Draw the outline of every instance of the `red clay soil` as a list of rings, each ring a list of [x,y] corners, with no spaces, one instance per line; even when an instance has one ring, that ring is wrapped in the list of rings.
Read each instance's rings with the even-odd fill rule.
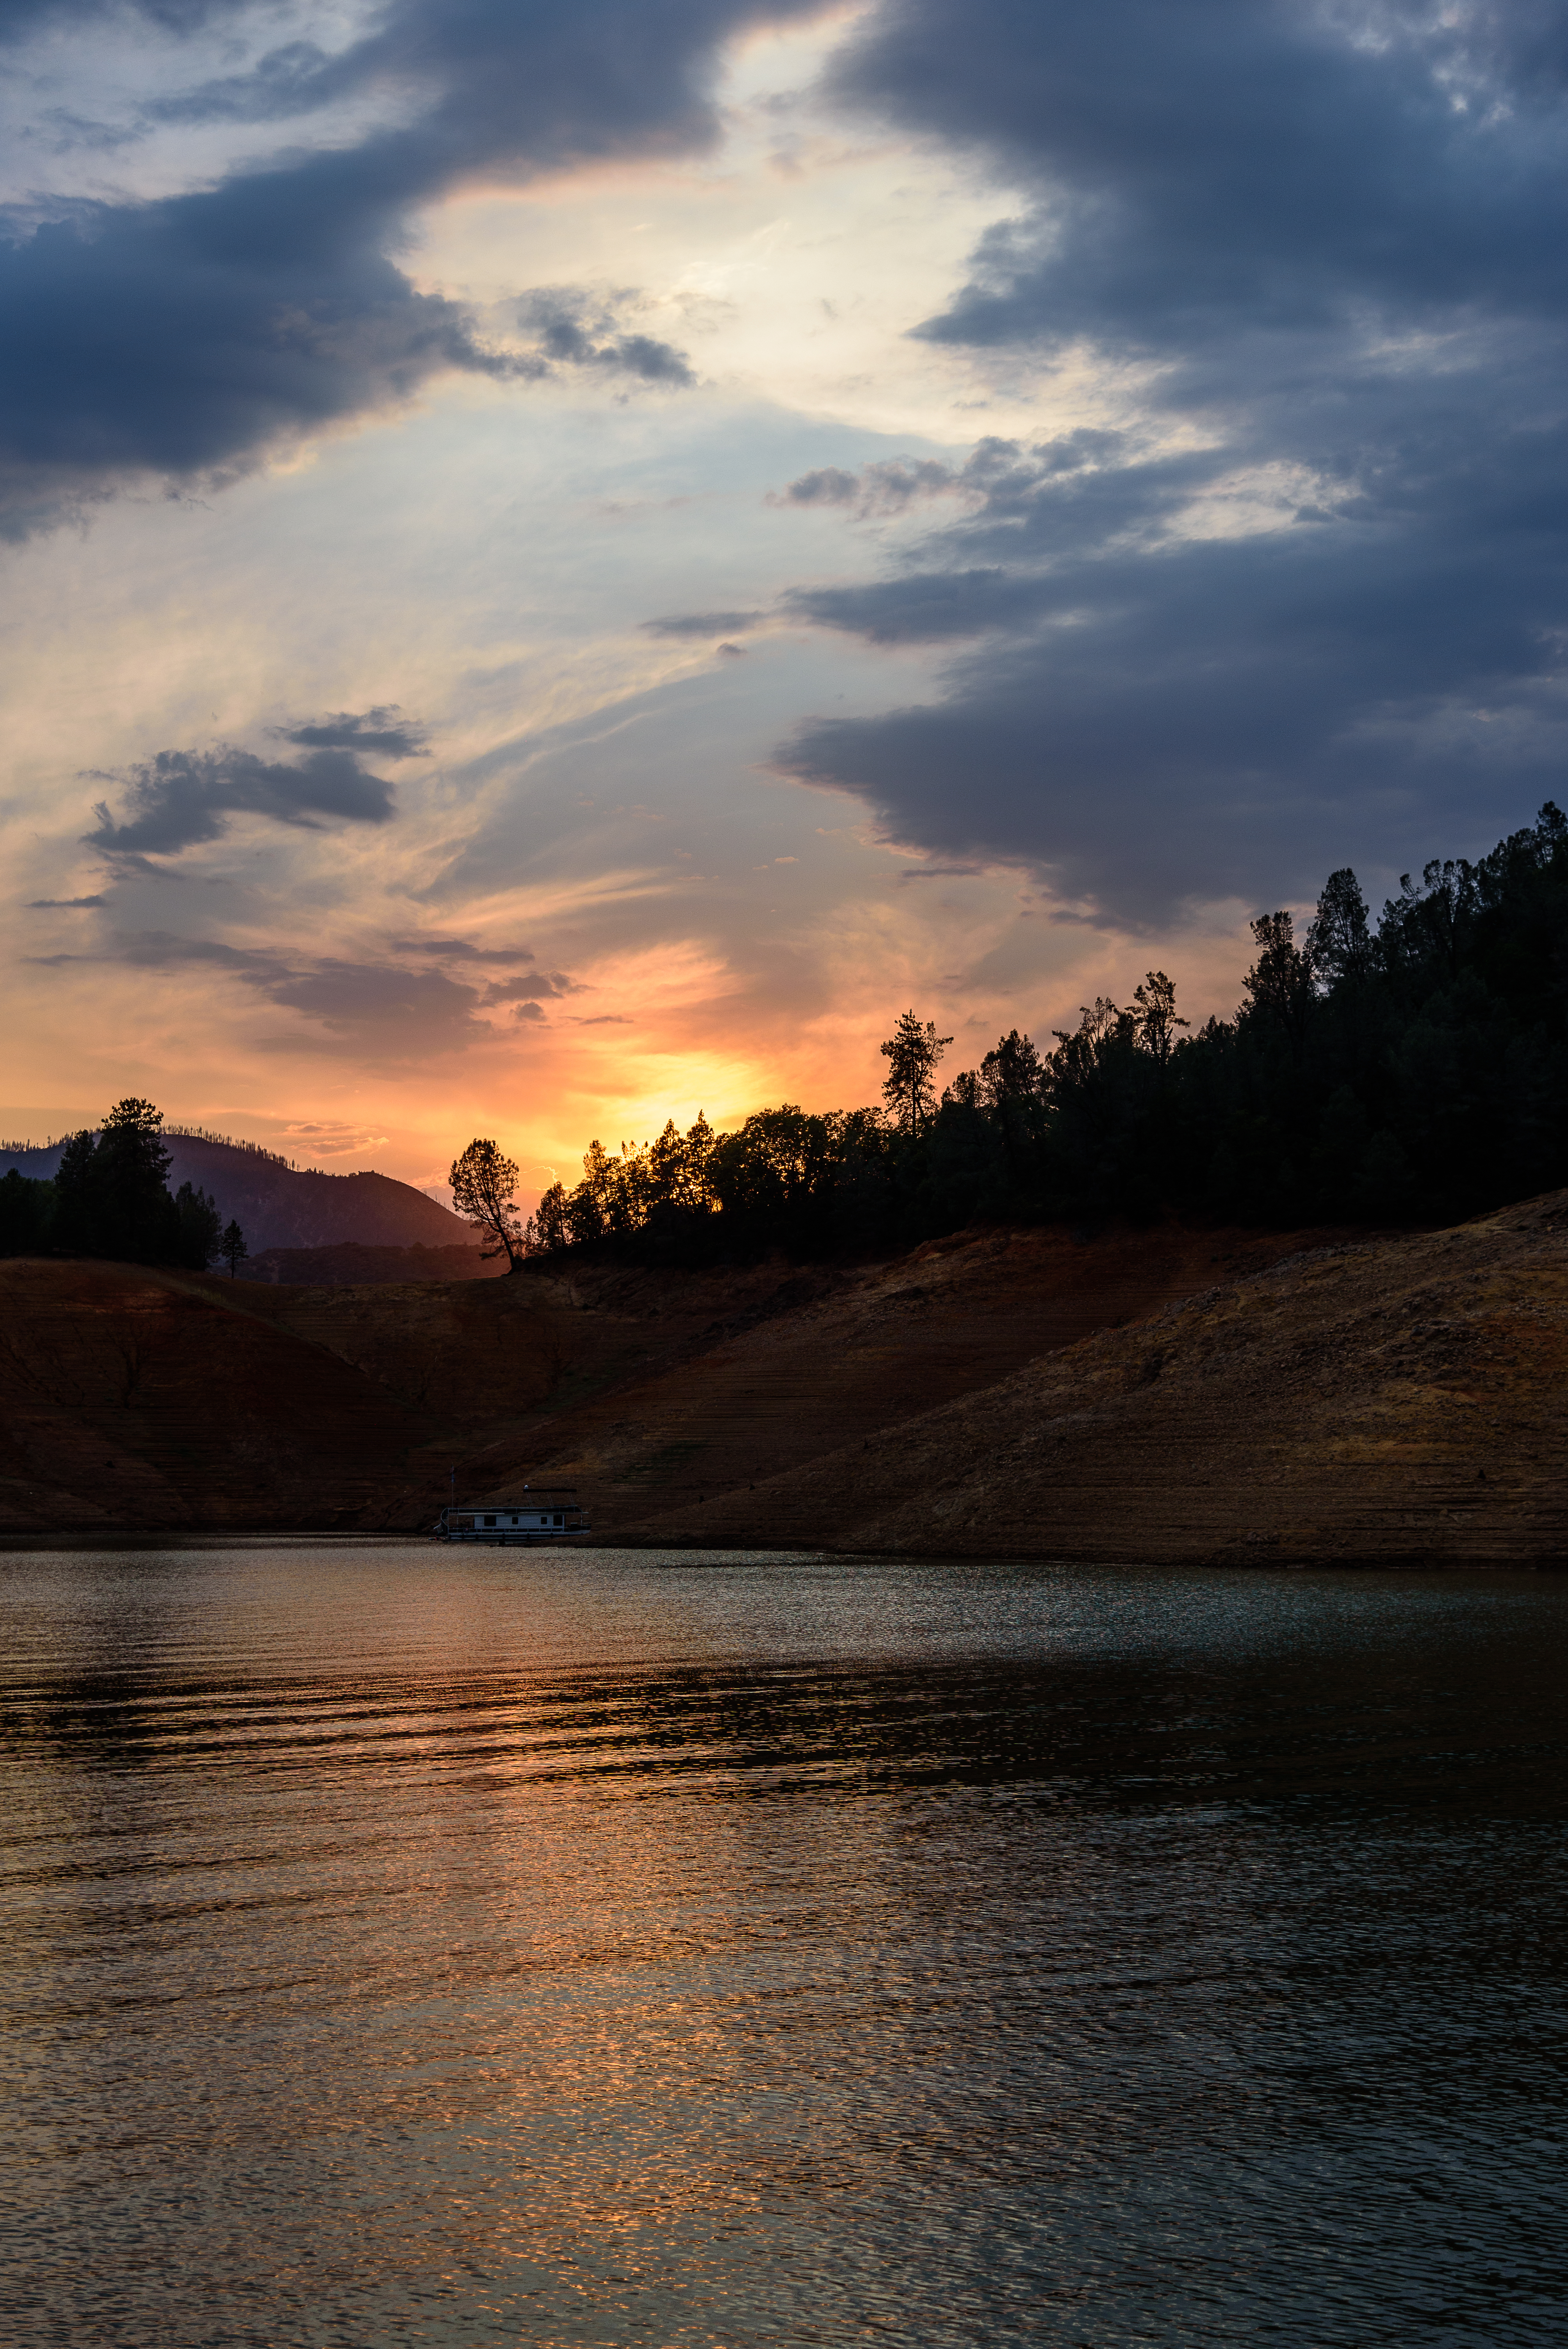
[[[126,1532],[350,1525],[393,1484],[407,1478],[410,1452],[427,1432],[416,1415],[333,1353],[205,1298],[193,1278],[100,1262],[14,1260],[0,1265],[0,1529]]]
[[[995,1230],[929,1244],[890,1266],[753,1277],[750,1299],[726,1294],[735,1276],[624,1276],[597,1306],[642,1335],[647,1356],[599,1392],[556,1399],[548,1417],[525,1423],[464,1464],[469,1492],[508,1490],[533,1473],[575,1478],[591,1496],[595,1531],[613,1542],[679,1536],[730,1541],[729,1523],[753,1526],[745,1540],[770,1547],[833,1541],[848,1495],[815,1483],[825,1457],[899,1456],[907,1426],[937,1407],[991,1388],[1038,1356],[1145,1316],[1238,1271],[1260,1268],[1323,1235],[1284,1237],[1201,1232],[1176,1225],[1109,1233],[1080,1244],[1064,1230]],[[670,1328],[708,1295],[714,1318],[698,1334]],[[772,1480],[799,1478],[785,1518]],[[722,1495],[725,1530],[707,1531]],[[746,1497],[753,1487],[774,1495],[752,1508]]]
[[[989,1233],[936,1244],[888,1266],[793,1271],[780,1264],[701,1273],[628,1271],[609,1267],[491,1280],[361,1287],[279,1287],[72,1259],[0,1262],[0,1532],[420,1526],[431,1523],[455,1462],[465,1493],[524,1476],[569,1454],[582,1460],[606,1537],[632,1537],[700,1471],[703,1489],[743,1486],[1001,1379],[1037,1354],[1284,1250],[1292,1240],[1171,1228],[1074,1241],[1063,1233]]]
[[[1063,1230],[965,1233],[877,1267],[663,1274],[596,1268],[446,1285],[289,1288],[72,1261],[0,1264],[0,1530],[36,1532],[428,1526],[456,1462],[463,1498],[508,1493],[525,1478],[578,1481],[602,1540],[639,1544],[1108,1558],[1557,1564],[1568,1539],[1562,1443],[1568,1383],[1568,1197],[1555,1196],[1445,1233],[1388,1237],[1316,1232],[1263,1237],[1171,1226],[1077,1240]]]

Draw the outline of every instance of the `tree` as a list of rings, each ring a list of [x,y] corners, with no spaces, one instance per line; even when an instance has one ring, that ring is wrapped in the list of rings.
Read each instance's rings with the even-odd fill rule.
[[[493,1140],[476,1137],[452,1164],[449,1177],[457,1212],[494,1244],[480,1249],[486,1260],[506,1254],[511,1274],[521,1269],[526,1253],[525,1236],[514,1196],[520,1172],[517,1164],[503,1154]]]
[[[170,1158],[162,1139],[162,1113],[150,1102],[130,1096],[115,1104],[97,1135],[88,1129],[67,1140],[56,1178],[58,1242],[67,1249],[131,1263],[178,1263],[186,1254],[180,1211],[165,1185]]]
[[[249,1250],[242,1229],[236,1219],[231,1219],[224,1230],[218,1244],[218,1252],[229,1267],[232,1279],[237,1276],[238,1264],[248,1257]]]
[[[1153,1056],[1162,1069],[1168,1064],[1176,1041],[1175,1030],[1187,1028],[1190,1023],[1174,1013],[1175,984],[1163,971],[1150,971],[1134,992],[1131,1009],[1135,1036],[1140,1046]]]
[[[185,1182],[174,1196],[181,1227],[181,1261],[193,1268],[205,1269],[221,1252],[222,1231],[222,1219],[212,1196]]]
[[[0,1180],[0,1256],[29,1255],[37,1251],[46,1244],[54,1210],[54,1185],[49,1181],[26,1178],[14,1166]]]
[[[524,1228],[524,1241],[529,1254],[550,1254],[566,1247],[571,1239],[567,1211],[567,1195],[563,1185],[558,1179],[542,1193],[535,1216],[530,1218]]]
[[[1243,985],[1254,1010],[1282,1026],[1295,1053],[1300,1054],[1309,1005],[1313,996],[1314,967],[1310,949],[1295,947],[1293,916],[1286,909],[1256,917],[1250,925],[1260,956],[1243,978]]]
[[[1372,975],[1375,957],[1368,925],[1368,912],[1355,870],[1346,866],[1332,873],[1319,898],[1316,912],[1308,928],[1306,951],[1312,962],[1315,978],[1330,987],[1341,978],[1362,984]]]
[[[882,1091],[901,1128],[915,1136],[935,1112],[934,1073],[946,1046],[954,1039],[937,1037],[934,1021],[921,1022],[913,1009],[899,1018],[892,1037],[881,1045],[881,1054],[890,1061],[890,1072]]]
[[[1041,1086],[1041,1067],[1037,1049],[1031,1039],[1014,1029],[985,1056],[975,1081],[975,1095],[982,1106],[995,1112],[1017,1104],[1038,1101]]]

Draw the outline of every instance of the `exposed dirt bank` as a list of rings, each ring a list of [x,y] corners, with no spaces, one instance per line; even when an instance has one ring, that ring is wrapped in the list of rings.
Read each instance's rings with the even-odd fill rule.
[[[644,1537],[744,1545],[814,1542],[838,1549],[950,1556],[1047,1555],[1075,1560],[1419,1566],[1564,1566],[1568,1557],[1568,1193],[1443,1234],[1305,1251],[1256,1278],[1220,1284],[1137,1325],[1106,1331],[900,1427],[890,1442],[852,1442],[801,1469],[647,1523]]]
[[[1171,1226],[1076,1240],[1064,1231],[965,1234],[876,1268],[685,1273],[590,1272],[401,1287],[292,1288],[82,1262],[0,1263],[0,1532],[418,1527],[432,1519],[455,1463],[465,1499],[549,1477],[579,1481],[607,1541],[1097,1558],[1555,1565],[1568,1549],[1562,1438],[1568,1382],[1568,1194],[1443,1233],[1384,1238],[1319,1233],[1264,1237]]]

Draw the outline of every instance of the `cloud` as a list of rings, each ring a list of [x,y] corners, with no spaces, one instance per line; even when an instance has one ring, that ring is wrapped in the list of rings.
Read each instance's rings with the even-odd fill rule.
[[[634,297],[624,295],[606,302],[571,287],[537,288],[521,300],[516,310],[520,326],[531,339],[531,358],[536,374],[551,373],[557,365],[570,365],[686,388],[696,381],[686,357],[672,345],[639,332],[625,332],[618,314],[620,304]]]
[[[948,647],[931,698],[868,719],[809,721],[779,752],[787,772],[870,799],[890,835],[943,854],[1018,859],[1119,920],[1161,922],[1188,899],[1304,894],[1346,855],[1407,866],[1437,845],[1482,844],[1559,785],[1568,733],[1568,53],[1559,8],[1285,10],[1258,0],[1029,8],[1017,0],[903,0],[862,20],[831,72],[840,99],[966,150],[1026,197],[980,243],[965,285],[920,334],[945,344],[1103,383],[1128,419],[1121,436],[1097,430],[924,474],[910,465],[806,475],[780,500],[864,516],[920,508],[929,526],[867,578],[797,586],[782,613],[879,643]]]
[[[581,985],[558,973],[541,973],[534,976],[495,982],[486,988],[480,1000],[487,1005],[509,1002],[520,1004],[551,999],[583,990]]]
[[[937,460],[892,460],[866,464],[855,472],[834,467],[814,469],[789,483],[782,492],[769,493],[766,502],[776,507],[828,507],[846,509],[861,519],[881,519],[899,515],[913,506],[945,496],[985,498],[995,495],[998,479],[1012,471],[1022,452],[1017,442],[989,437],[978,443],[963,467],[955,468]],[[1071,436],[1073,444],[1116,445],[1119,435],[1078,433]]]
[[[1358,307],[1406,317],[1474,301],[1494,315],[1558,316],[1567,278],[1561,143],[1568,54],[1560,8],[1460,0],[1451,10],[1398,10],[1370,0],[1352,8],[1281,8],[1268,0],[1192,0],[1177,12],[1160,0],[1065,0],[1047,13],[1014,0],[907,0],[875,13],[840,54],[832,76],[840,97],[983,153],[1036,198],[1026,217],[999,223],[976,254],[973,278],[927,333],[952,341],[1077,340],[1188,354],[1210,336],[1347,323]]]
[[[640,624],[646,632],[661,636],[680,639],[727,636],[746,632],[765,623],[769,616],[762,611],[731,610],[657,617]]]
[[[0,382],[0,533],[21,538],[139,478],[223,480],[298,435],[408,398],[430,376],[451,369],[526,378],[550,362],[485,347],[461,305],[417,292],[397,264],[413,211],[466,180],[525,179],[587,161],[700,150],[715,140],[718,119],[706,80],[717,43],[745,25],[809,14],[814,0],[575,0],[520,10],[509,0],[396,0],[336,56],[303,45],[274,51],[243,72],[166,96],[164,119],[296,121],[339,105],[361,109],[324,152],[289,150],[207,189],[147,202],[54,201],[35,219],[18,219],[0,255],[0,301],[6,316],[6,363]],[[686,361],[669,346],[634,332],[561,356],[649,383],[689,380]],[[157,10],[166,34],[195,27],[206,11]],[[83,13],[38,7],[23,12],[33,29]],[[396,119],[361,126],[364,107]],[[562,310],[557,330],[570,341],[573,317]]]
[[[144,110],[148,121],[170,124],[201,124],[219,121],[263,122],[292,119],[318,110],[342,94],[345,84],[344,65],[313,42],[302,40],[285,44],[260,57],[247,72],[212,78],[193,88],[149,103]]]
[[[1181,899],[1310,889],[1328,857],[1365,854],[1408,867],[1429,844],[1434,824],[1494,833],[1557,786],[1565,743],[1561,637],[1564,567],[1554,514],[1568,518],[1568,428],[1496,429],[1480,445],[1465,402],[1448,422],[1470,446],[1442,450],[1435,416],[1418,434],[1429,471],[1414,500],[1408,462],[1360,484],[1339,514],[1236,535],[1088,541],[1050,560],[1048,516],[1020,542],[1017,566],[929,572],[794,598],[801,612],[877,642],[978,638],[949,665],[943,698],[867,719],[808,723],[780,754],[789,772],[872,798],[890,833],[944,853],[999,854],[1046,868],[1058,885],[1136,920],[1164,918]],[[979,526],[955,534],[958,544],[995,543]]]
[[[383,1058],[410,1060],[433,1050],[459,1050],[497,1032],[482,1016],[480,989],[436,968],[412,968],[397,961],[295,954],[284,949],[236,947],[220,940],[150,932],[119,938],[111,957],[133,968],[170,971],[191,968],[209,968],[276,1006],[298,1013],[329,1044],[374,1051]]]
[[[348,749],[403,759],[428,756],[428,735],[419,724],[403,720],[396,705],[380,706],[363,713],[340,712],[328,719],[278,730],[284,740],[308,749]]]
[[[510,987],[480,987],[437,968],[410,964],[389,953],[360,959],[294,951],[284,947],[238,946],[221,939],[150,931],[118,936],[99,953],[29,957],[40,967],[117,963],[137,970],[208,970],[277,1007],[299,1014],[323,1045],[373,1052],[384,1060],[414,1060],[429,1051],[459,1050],[503,1033],[484,1013],[502,1003],[511,1004],[513,1019],[531,1022],[545,1019],[540,1002],[585,991],[568,974],[557,972],[518,984],[530,991],[521,1001]],[[300,1126],[288,1129],[300,1134],[336,1130]]]
[[[374,1126],[343,1124],[337,1122],[315,1123],[301,1122],[287,1124],[284,1129],[285,1138],[308,1141],[317,1155],[327,1156],[352,1154],[386,1144],[390,1137]]]
[[[349,749],[314,749],[297,762],[267,761],[244,750],[225,746],[211,751],[164,750],[132,770],[125,797],[129,812],[118,823],[106,802],[97,804],[98,829],[84,836],[87,843],[112,857],[172,854],[223,836],[235,814],[252,813],[293,826],[319,830],[330,823],[384,824],[396,813],[393,785],[366,770]]]
[[[490,948],[462,938],[399,937],[388,941],[388,951],[396,954],[511,968],[520,964],[531,964],[536,959],[532,950],[520,947]]]
[[[26,910],[96,908],[105,905],[108,900],[102,895],[89,895],[68,899],[45,899],[27,901]]]

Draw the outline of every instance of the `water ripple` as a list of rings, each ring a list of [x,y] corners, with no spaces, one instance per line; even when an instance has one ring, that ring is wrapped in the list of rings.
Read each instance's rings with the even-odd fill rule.
[[[1566,2140],[1563,1767],[1568,1586],[1546,1578],[1206,1577],[741,1559],[717,1566],[609,1553],[458,1559],[393,1546],[234,1545],[220,1551],[0,1560],[0,1868],[12,2322],[31,2344],[1537,2344],[1568,2332],[1559,2204]]]

